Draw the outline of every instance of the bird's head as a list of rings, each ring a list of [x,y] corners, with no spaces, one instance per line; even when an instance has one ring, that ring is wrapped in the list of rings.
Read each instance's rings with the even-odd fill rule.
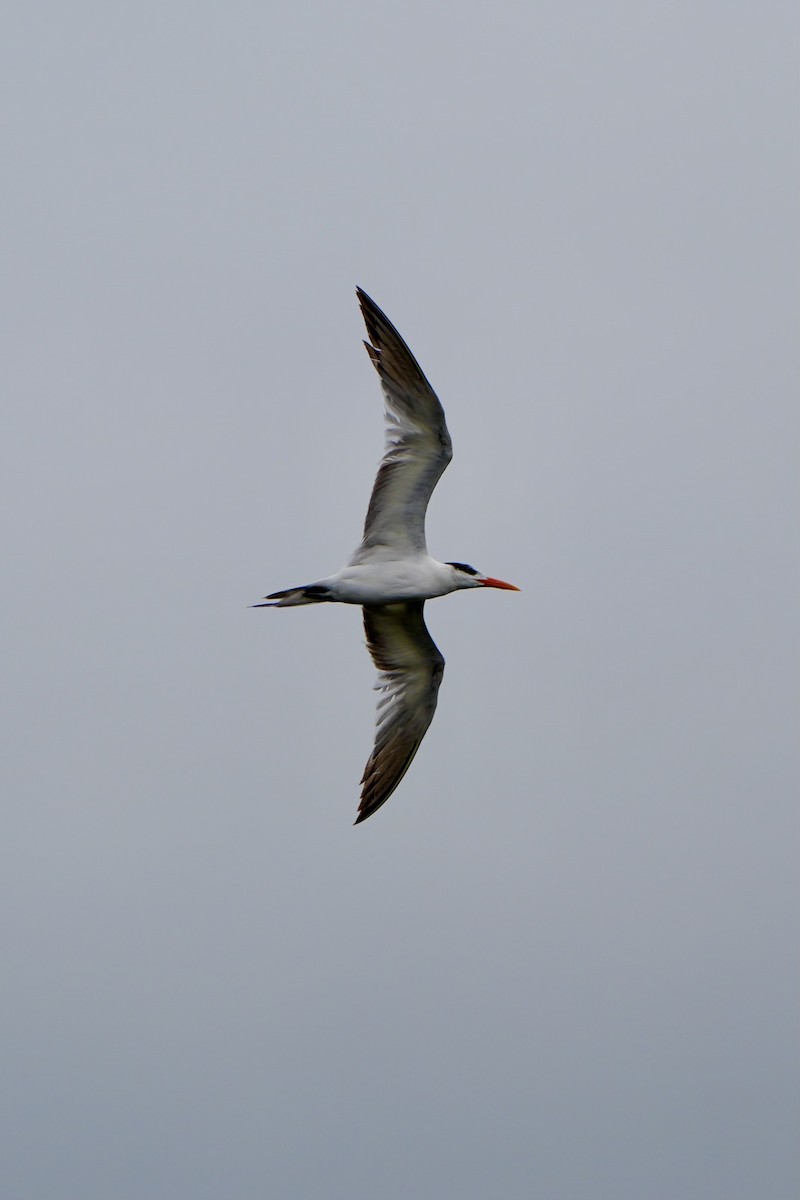
[[[446,564],[451,570],[455,589],[479,587],[491,587],[507,590],[520,591],[516,586],[496,578],[484,575],[468,564],[457,562],[450,562]]]

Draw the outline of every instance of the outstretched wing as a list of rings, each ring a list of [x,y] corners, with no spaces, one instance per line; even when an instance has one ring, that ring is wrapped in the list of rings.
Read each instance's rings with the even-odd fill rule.
[[[429,634],[423,616],[424,600],[381,606],[364,606],[364,624],[368,648],[379,673],[376,689],[383,693],[377,705],[377,728],[374,748],[363,774],[361,800],[356,824],[372,815],[392,794],[410,765],[432,720],[436,707],[438,690],[443,676],[445,661]]]
[[[373,488],[365,523],[363,541],[351,560],[353,565],[372,559],[401,558],[426,551],[425,514],[432,491],[452,457],[452,448],[442,406],[406,344],[386,316],[359,287],[357,292],[369,339],[365,346],[380,377],[385,400],[385,414],[387,423],[385,451]]]

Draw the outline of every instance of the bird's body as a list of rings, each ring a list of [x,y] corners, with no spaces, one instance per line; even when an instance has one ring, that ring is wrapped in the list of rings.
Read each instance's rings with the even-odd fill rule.
[[[445,662],[426,629],[423,613],[424,601],[458,590],[485,586],[518,591],[513,585],[484,575],[464,563],[435,561],[427,552],[424,523],[429,497],[453,454],[442,405],[398,332],[369,297],[359,288],[357,292],[370,340],[365,344],[382,382],[387,423],[386,448],[372,491],[362,541],[346,566],[333,575],[310,584],[270,594],[264,607],[285,607],[331,602],[362,605],[368,649],[380,673],[376,688],[384,693],[379,701],[375,747],[365,769],[357,824],[388,800],[408,768],[434,714]]]
[[[376,605],[430,599],[445,595],[464,586],[455,575],[451,564],[440,563],[424,552],[405,558],[350,563],[335,574],[299,589],[291,589],[285,597],[278,599],[275,606],[287,606],[328,601],[361,605]]]

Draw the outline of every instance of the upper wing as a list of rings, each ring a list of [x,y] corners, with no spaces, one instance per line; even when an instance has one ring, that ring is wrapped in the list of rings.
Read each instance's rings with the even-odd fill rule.
[[[368,648],[379,673],[376,689],[383,692],[377,707],[377,731],[373,752],[365,768],[357,824],[373,814],[389,797],[398,785],[414,757],[434,715],[439,687],[443,676],[445,661],[429,634],[423,616],[424,600],[383,606],[364,606],[364,624]]]
[[[350,563],[359,563],[371,558],[396,558],[426,551],[424,520],[430,495],[452,456],[452,447],[441,404],[402,338],[386,316],[359,287],[357,293],[370,340],[365,345],[381,380],[384,395],[387,426],[385,451],[373,488],[365,523],[363,540]]]

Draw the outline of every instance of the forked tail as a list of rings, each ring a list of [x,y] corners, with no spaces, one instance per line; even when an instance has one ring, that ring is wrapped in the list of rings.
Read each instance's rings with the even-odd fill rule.
[[[328,588],[318,583],[301,587],[279,591],[265,597],[265,602],[251,607],[280,607],[312,604],[327,601],[330,597]]]

